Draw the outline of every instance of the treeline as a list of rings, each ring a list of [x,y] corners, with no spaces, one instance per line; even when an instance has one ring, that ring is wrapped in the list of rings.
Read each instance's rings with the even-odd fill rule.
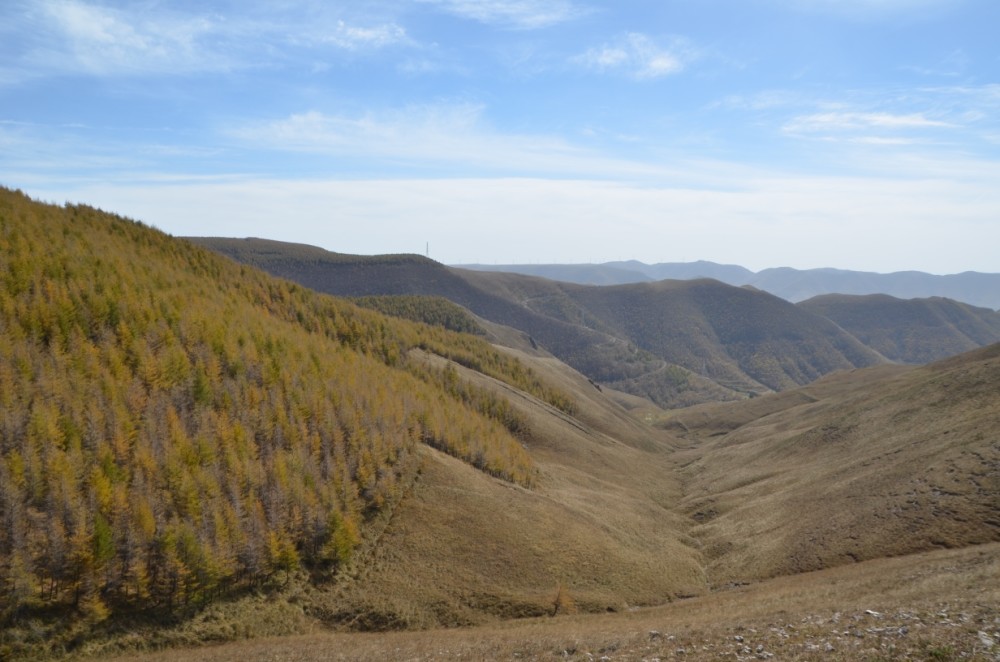
[[[437,296],[405,295],[382,295],[351,298],[350,300],[360,306],[391,316],[442,327],[452,331],[477,335],[485,335],[484,330],[468,312],[460,306],[443,297]]]
[[[416,347],[445,356],[571,411],[571,401],[477,337],[386,317],[264,275],[137,223],[87,207],[42,205],[8,189],[0,192],[0,625],[38,608],[73,606],[97,621],[118,609],[173,607],[199,601],[300,568],[329,570],[346,561],[360,541],[367,518],[400,496],[418,443],[428,443],[502,479],[529,486],[536,475],[530,458],[513,434],[523,428],[505,400],[460,383],[454,370],[435,370],[408,356]]]

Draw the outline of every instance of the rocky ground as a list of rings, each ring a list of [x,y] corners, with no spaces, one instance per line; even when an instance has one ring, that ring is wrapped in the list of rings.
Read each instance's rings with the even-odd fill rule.
[[[732,627],[725,633],[697,630],[674,634],[668,631],[652,630],[646,633],[645,641],[636,638],[618,643],[612,641],[597,651],[563,650],[562,657],[571,659],[618,660],[646,660],[650,662],[672,659],[699,660],[889,660],[1000,660],[1000,615],[993,606],[977,605],[952,612],[944,605],[940,611],[925,613],[900,612],[885,614],[871,610],[849,613],[836,612],[828,616],[807,616],[794,622],[783,621]]]

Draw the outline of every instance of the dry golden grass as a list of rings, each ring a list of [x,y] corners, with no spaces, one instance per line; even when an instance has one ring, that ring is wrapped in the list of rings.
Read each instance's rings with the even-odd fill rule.
[[[115,658],[116,662],[234,661],[259,660],[306,662],[325,660],[540,660],[549,659],[666,660],[765,659],[786,660],[961,660],[986,661],[1000,658],[1000,544],[956,550],[947,550],[868,562],[789,577],[778,578],[657,607],[612,614],[550,617],[506,622],[477,627],[411,632],[340,634],[320,632],[303,636],[252,640],[206,648],[179,650]]]
[[[528,422],[531,431],[526,443],[541,475],[530,491],[494,480],[428,448],[419,478],[396,512],[370,557],[337,590],[315,598],[313,607],[327,622],[363,628],[455,626],[550,613],[559,586],[582,612],[622,610],[635,605],[659,604],[673,597],[703,593],[706,587],[699,554],[686,534],[691,522],[674,510],[682,495],[668,437],[638,423],[585,380],[553,359],[535,359],[533,364],[547,382],[572,395],[581,406],[579,415],[570,417],[528,395],[471,371],[459,370],[463,378],[502,392]]]
[[[708,417],[700,429],[695,418],[689,418],[691,448],[678,453],[677,460],[686,462],[687,483],[683,509],[701,524],[691,532],[702,542],[712,585],[812,570],[835,565],[938,548],[949,548],[1000,540],[1000,471],[1000,353],[993,347],[944,364],[900,372],[858,371],[821,381],[812,387],[743,404],[742,415],[754,407],[761,416],[742,422],[732,413],[733,429],[727,433]],[[696,439],[702,429],[710,438]]]

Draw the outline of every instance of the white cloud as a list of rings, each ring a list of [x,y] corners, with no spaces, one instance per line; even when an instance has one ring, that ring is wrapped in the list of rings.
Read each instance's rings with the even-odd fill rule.
[[[49,66],[65,66],[68,55],[70,67],[87,73],[101,75],[144,72],[178,72],[196,70],[227,70],[232,64],[223,54],[214,51],[204,43],[205,38],[218,30],[210,18],[163,15],[150,17],[75,0],[47,0],[41,4],[47,25],[52,29],[51,37],[45,49],[32,54],[35,60]]]
[[[569,0],[418,0],[421,2],[437,6],[450,13],[466,18],[489,24],[496,24],[523,29],[537,29],[572,20],[586,13],[583,9],[577,7]]]
[[[796,117],[785,126],[786,131],[792,133],[807,133],[837,131],[855,131],[871,129],[885,129],[894,130],[940,128],[952,128],[952,124],[943,121],[930,119],[920,113],[904,114],[860,112],[827,112]]]
[[[259,8],[251,4],[239,15],[224,16],[207,10],[185,12],[172,8],[170,3],[104,5],[86,0],[40,0],[37,6],[17,17],[22,32],[29,36],[0,69],[0,85],[51,75],[82,74],[95,76],[172,75],[225,72],[293,61],[301,57],[311,61],[328,56],[328,51],[363,53],[399,45],[414,46],[403,27],[391,21],[341,18],[336,8],[289,6]]]
[[[670,47],[661,46],[648,36],[640,33],[629,33],[614,42],[591,49],[572,60],[588,68],[603,72],[614,71],[624,73],[637,79],[654,79],[680,72],[685,66],[686,62],[694,57],[690,48],[680,40],[674,40]]]
[[[328,36],[324,40],[337,46],[351,50],[355,50],[363,48],[382,48],[387,46],[409,42],[405,29],[393,23],[379,25],[372,27],[360,27],[348,25],[340,19],[337,23],[336,29]]]

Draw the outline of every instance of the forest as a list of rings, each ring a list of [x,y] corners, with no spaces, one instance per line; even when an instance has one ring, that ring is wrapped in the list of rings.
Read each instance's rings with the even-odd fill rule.
[[[530,488],[537,471],[518,436],[525,428],[506,402],[486,389],[462,382],[453,366],[437,369],[414,353],[418,349],[447,358],[569,410],[571,401],[481,338],[407,320],[391,318],[240,265],[139,223],[86,206],[41,204],[16,191],[2,189],[0,201],[0,625],[56,608],[96,623],[125,610],[171,610],[205,603],[237,589],[260,585],[299,570],[327,577],[349,558],[364,535],[366,521],[399,499],[416,469],[415,445],[426,442],[500,479]]]

